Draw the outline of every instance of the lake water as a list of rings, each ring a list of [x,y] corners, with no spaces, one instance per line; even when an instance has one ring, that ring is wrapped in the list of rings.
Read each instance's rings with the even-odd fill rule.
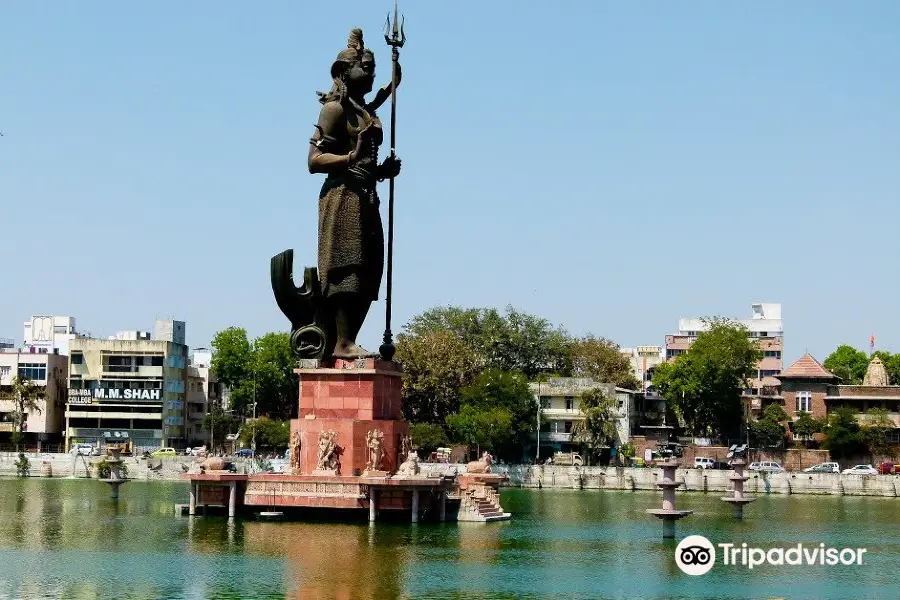
[[[678,504],[697,512],[679,523],[678,538],[691,534],[704,535],[715,544],[728,542],[762,547],[819,546],[867,548],[863,565],[730,567],[718,563],[707,575],[692,577],[682,573],[673,560],[676,541],[661,541],[661,524],[643,511],[661,505],[660,494],[626,492],[503,490],[502,503],[514,518],[507,523],[377,524],[271,523],[215,517],[175,517],[172,504],[187,501],[187,484],[132,481],[122,487],[118,504],[109,498],[106,486],[91,480],[0,479],[0,598],[169,598],[552,598],[556,600],[582,598],[900,598],[900,499],[881,498],[765,496],[747,508],[745,521],[734,521],[718,494],[684,494]]]

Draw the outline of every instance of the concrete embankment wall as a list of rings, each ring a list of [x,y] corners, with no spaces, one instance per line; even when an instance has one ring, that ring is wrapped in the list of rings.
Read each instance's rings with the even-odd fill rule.
[[[30,476],[35,477],[46,476],[48,468],[51,476],[55,478],[73,477],[96,477],[96,469],[90,468],[90,463],[99,461],[100,457],[85,457],[68,454],[25,454],[30,462]],[[172,481],[180,479],[180,475],[188,469],[195,459],[192,457],[177,456],[173,457],[155,457],[145,460],[134,457],[123,457],[124,464],[128,467],[128,479]],[[0,458],[0,476],[15,476],[17,455],[13,453],[1,453]]]
[[[662,480],[662,470],[657,468],[591,467],[576,468],[558,466],[523,465],[519,466],[495,466],[494,471],[509,474],[509,486],[531,488],[618,490],[630,491],[637,490],[659,491],[656,483]],[[815,494],[900,497],[900,475],[859,475],[788,473],[749,473],[750,478],[745,485],[745,491],[750,495],[768,494]],[[683,483],[678,491],[717,492],[732,492],[733,486],[727,477],[733,472],[728,470],[677,469],[676,480]]]

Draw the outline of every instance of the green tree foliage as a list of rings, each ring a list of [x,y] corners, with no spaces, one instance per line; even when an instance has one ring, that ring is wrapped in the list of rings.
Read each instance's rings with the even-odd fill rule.
[[[631,363],[627,357],[620,352],[620,347],[612,341],[605,338],[588,335],[582,338],[572,341],[569,347],[572,366],[572,375],[579,377],[589,377],[598,382],[607,383],[614,383],[619,387],[642,392],[641,382],[635,378]]]
[[[804,436],[811,436],[815,434],[824,432],[827,423],[821,420],[813,418],[809,412],[800,412],[797,419],[792,422],[792,430],[795,435]]]
[[[268,333],[255,340],[253,346],[253,367],[255,374],[257,405],[257,414],[269,415],[275,418],[290,418],[297,417],[299,385],[297,378],[293,371],[296,367],[297,361],[290,348],[289,333]]]
[[[616,437],[616,426],[617,400],[605,395],[603,389],[592,389],[582,393],[580,401],[581,412],[585,414],[585,419],[576,421],[572,430],[572,439],[583,446],[587,450],[586,454],[594,454],[603,447],[611,447]]]
[[[733,435],[739,433],[743,415],[741,396],[742,390],[746,388],[762,354],[756,342],[749,337],[746,328],[739,324],[725,319],[714,318],[705,320],[709,326],[709,330],[700,333],[691,348],[672,363],[665,363],[656,367],[653,384],[659,394],[666,398],[678,416],[695,435]]]
[[[12,381],[12,386],[14,406],[14,410],[10,413],[10,417],[13,423],[13,431],[12,438],[18,452],[22,437],[29,412],[40,412],[40,407],[38,400],[42,393],[40,387],[29,379],[16,375]]]
[[[856,349],[849,345],[844,344],[840,346],[830,355],[824,361],[823,366],[831,372],[842,379],[842,383],[846,385],[857,385],[861,384],[867,369],[869,359],[865,352]]]
[[[512,416],[506,408],[498,407],[479,407],[471,405],[464,405],[458,413],[448,416],[446,420],[449,431],[456,441],[475,447],[478,455],[485,450],[496,454],[509,445],[513,437]]]
[[[474,351],[479,361],[479,367],[521,372],[531,379],[544,372],[567,374],[571,371],[570,345],[571,339],[564,329],[553,326],[545,319],[516,310],[509,305],[503,315],[495,309],[465,309],[458,307],[435,307],[412,319],[405,328],[410,336],[421,336],[431,333],[448,331]]]
[[[863,454],[867,452],[867,448],[862,430],[856,418],[856,409],[844,406],[836,409],[829,415],[824,444],[834,459],[849,458]]]
[[[784,440],[786,432],[784,423],[790,418],[780,404],[771,404],[764,410],[762,418],[755,422],[750,423],[750,435],[756,446],[768,448],[780,446]]]
[[[281,452],[289,446],[290,432],[290,424],[288,420],[273,419],[264,416],[246,422],[241,429],[238,441],[241,447],[251,447],[255,432],[256,448]]]
[[[204,417],[202,428],[211,434],[213,447],[209,451],[214,451],[218,448],[224,447],[226,436],[231,433],[237,433],[240,427],[241,419],[231,414],[226,413],[217,405],[213,405]]]
[[[528,385],[528,381],[523,374],[495,369],[488,369],[476,377],[474,381],[459,392],[463,406],[472,406],[484,411],[489,411],[494,408],[502,409],[508,413],[510,422],[510,430],[507,436],[509,444],[506,446],[500,445],[500,438],[494,438],[492,449],[506,457],[514,459],[521,459],[523,449],[528,443],[537,425],[538,403]]]
[[[861,429],[861,438],[871,456],[887,456],[894,459],[897,455],[897,447],[893,444],[889,443],[886,436],[888,432],[896,427],[891,419],[887,410],[882,408],[872,408],[867,411],[864,424]]]
[[[413,335],[399,334],[396,346],[396,359],[403,365],[404,375],[403,379],[404,413],[406,419],[411,423],[420,422],[443,424],[447,416],[459,410],[459,390],[472,381],[478,372],[476,354],[465,342],[449,331],[435,330]]]
[[[411,423],[409,432],[415,446],[416,446],[421,458],[425,458],[439,447],[446,447],[449,442],[445,428],[439,424],[429,423]]]
[[[266,334],[250,342],[244,328],[230,327],[217,333],[212,343],[214,350],[212,369],[220,383],[229,388],[231,407],[237,415],[252,416],[254,399],[257,404],[256,415],[266,415],[276,418],[290,418],[296,415],[298,407],[298,383],[293,371],[296,365],[290,346],[288,334],[282,332]]]

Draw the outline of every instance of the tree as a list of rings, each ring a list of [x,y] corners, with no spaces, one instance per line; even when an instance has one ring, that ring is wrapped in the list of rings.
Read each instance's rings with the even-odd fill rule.
[[[425,458],[433,451],[440,447],[445,447],[448,443],[448,438],[444,427],[438,424],[430,423],[412,423],[409,427],[409,433],[420,454],[420,458]]]
[[[755,373],[757,364],[762,355],[757,343],[749,337],[748,332],[744,326],[726,319],[714,318],[704,320],[709,327],[708,331],[701,332],[689,350],[676,358],[674,362],[661,364],[655,370],[653,384],[659,394],[666,398],[676,414],[695,435],[734,435],[739,432],[743,417],[741,393],[748,385],[750,377]]]
[[[14,409],[10,414],[14,429],[12,436],[17,452],[19,451],[19,446],[22,440],[28,413],[33,411],[37,413],[41,411],[38,399],[41,394],[41,390],[34,382],[17,374],[12,381],[13,398],[14,402]]]
[[[780,404],[771,404],[764,410],[762,418],[755,422],[750,423],[749,427],[751,437],[758,447],[776,447],[782,444],[786,433],[784,423],[789,417]]]
[[[246,330],[236,327],[230,327],[217,333],[212,342],[212,346],[215,351],[213,355],[211,367],[221,385],[229,389],[231,408],[244,415],[248,406],[252,404],[254,392],[253,385],[253,354]]]
[[[276,419],[287,419],[298,416],[298,382],[293,371],[296,367],[296,360],[292,352],[288,333],[278,333],[268,333],[255,340],[252,346],[253,356],[253,376],[256,387],[257,415],[268,415]]]
[[[834,374],[842,379],[842,383],[848,385],[857,385],[861,384],[865,375],[868,365],[869,360],[866,354],[862,351],[856,349],[849,345],[843,344],[827,357],[823,363],[824,367]]]
[[[422,422],[443,424],[447,416],[456,412],[459,407],[459,392],[461,388],[471,382],[478,372],[477,358],[473,350],[450,331],[431,331],[413,335],[399,334],[396,346],[396,359],[403,365],[404,375],[402,384],[403,396],[403,409],[405,417],[410,423]]]
[[[281,452],[288,447],[290,436],[290,422],[286,420],[274,419],[262,416],[248,422],[241,428],[239,442],[242,447],[252,447],[255,434],[255,444],[257,448],[263,448]]]
[[[886,435],[889,431],[893,430],[895,426],[889,415],[888,411],[883,408],[872,408],[867,411],[865,422],[861,429],[861,439],[866,446],[870,455],[873,457],[886,456],[891,458],[895,458],[897,454],[897,447],[888,441]]]
[[[581,393],[580,410],[586,417],[582,420],[576,421],[572,429],[572,440],[583,445],[592,455],[604,447],[611,447],[616,437],[617,400],[605,395],[603,390],[594,388]]]
[[[812,436],[817,433],[822,433],[825,429],[826,423],[821,420],[813,418],[810,413],[801,411],[791,425],[791,429],[795,435],[807,438]]]
[[[504,316],[495,309],[481,308],[464,309],[459,307],[435,307],[412,319],[405,327],[409,335],[422,336],[429,333],[449,332],[473,350],[478,358],[479,367],[522,372],[531,380],[539,374],[549,372],[567,376],[571,370],[569,345],[571,341],[565,330],[554,326],[545,319],[516,310],[509,305]]]
[[[856,411],[853,407],[842,406],[833,411],[829,417],[825,435],[824,445],[829,451],[832,457],[836,459],[853,457],[865,453],[867,449],[860,426],[856,418]]]
[[[298,406],[298,386],[293,370],[297,364],[290,347],[289,334],[282,332],[268,333],[250,342],[244,329],[236,327],[230,327],[217,333],[212,343],[215,351],[212,362],[212,369],[221,384],[229,389],[230,408],[238,414],[251,416],[255,401],[257,415],[267,415],[278,419],[296,417]]]
[[[510,421],[509,446],[501,446],[499,439],[495,439],[493,449],[510,458],[517,459],[523,458],[523,452],[537,426],[538,402],[530,388],[526,376],[521,373],[503,371],[491,368],[478,375],[471,384],[460,390],[460,400],[462,404],[476,407],[482,410],[497,408],[503,409],[508,413]]]
[[[446,422],[449,430],[456,440],[469,446],[475,446],[478,456],[484,450],[494,452],[508,444],[513,435],[511,415],[507,409],[499,407],[482,408],[471,405],[464,405],[457,413],[447,417]]]
[[[608,339],[589,335],[574,341],[570,345],[572,368],[572,374],[577,377],[589,377],[598,382],[607,383],[615,383],[616,386],[637,391],[643,391],[641,382],[635,378],[631,363],[627,357],[621,353],[619,345]]]
[[[210,451],[214,452],[217,447],[221,447],[224,444],[226,435],[236,432],[240,423],[240,419],[223,411],[221,407],[217,405],[213,405],[204,417],[202,425],[203,429],[210,433],[211,441]]]

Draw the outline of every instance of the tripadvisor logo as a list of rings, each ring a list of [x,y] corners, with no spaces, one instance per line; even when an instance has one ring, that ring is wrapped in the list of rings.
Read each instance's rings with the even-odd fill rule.
[[[846,565],[862,565],[866,548],[840,548],[826,547],[824,543],[808,546],[801,543],[787,548],[774,548],[766,549],[748,546],[748,544],[721,543],[716,545],[721,551],[721,561],[723,565],[745,567],[749,569],[762,565],[820,565],[835,566],[839,564]],[[675,548],[675,559],[678,566],[684,573],[694,576],[704,574],[711,570],[716,561],[716,549],[705,536],[693,535],[685,538]]]

